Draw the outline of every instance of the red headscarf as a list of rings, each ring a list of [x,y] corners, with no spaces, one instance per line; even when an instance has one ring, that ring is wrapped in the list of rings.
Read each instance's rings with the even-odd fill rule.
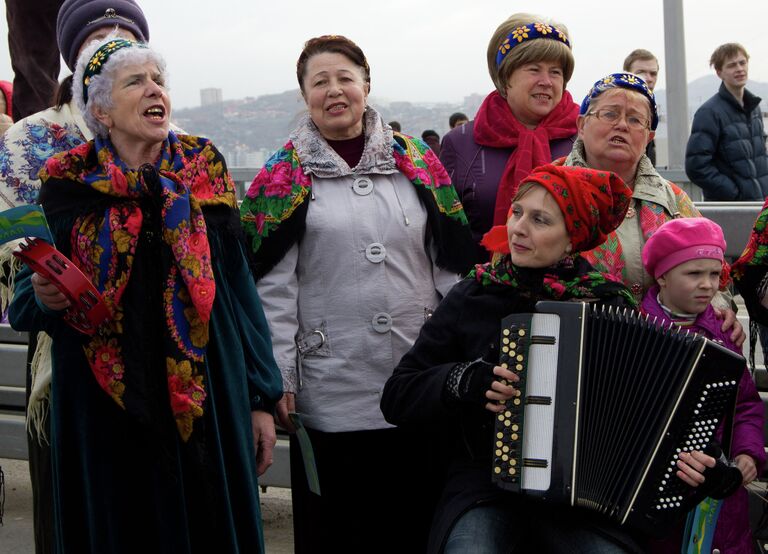
[[[506,220],[507,211],[521,182],[535,167],[552,162],[552,157],[549,144],[551,140],[571,137],[577,133],[576,119],[580,110],[568,91],[564,91],[560,102],[539,124],[535,129],[529,129],[517,120],[506,101],[498,92],[495,91],[486,97],[476,116],[474,124],[474,139],[478,144],[496,148],[516,148],[508,160],[502,177],[499,182],[494,213],[494,224],[503,224]]]
[[[590,250],[602,244],[609,233],[617,228],[623,220],[633,192],[615,173],[571,166],[556,166],[548,164],[537,168],[521,182],[526,183],[535,183],[545,188],[553,197],[562,211],[573,248],[575,252]],[[483,238],[481,244],[492,252],[509,253],[506,225],[496,225]],[[507,216],[512,211],[510,206]]]
[[[13,118],[12,104],[13,90],[13,86],[11,82],[5,81],[0,81],[0,90],[5,97],[6,105],[6,113],[9,117]]]

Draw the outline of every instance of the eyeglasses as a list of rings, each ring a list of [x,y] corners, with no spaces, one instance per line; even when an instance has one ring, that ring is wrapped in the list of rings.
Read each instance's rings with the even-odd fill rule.
[[[591,111],[586,114],[588,116],[594,116],[599,120],[609,124],[614,125],[623,117],[624,117],[629,128],[633,130],[642,130],[650,128],[650,122],[648,119],[641,116],[630,114],[626,114],[610,108],[604,108]]]

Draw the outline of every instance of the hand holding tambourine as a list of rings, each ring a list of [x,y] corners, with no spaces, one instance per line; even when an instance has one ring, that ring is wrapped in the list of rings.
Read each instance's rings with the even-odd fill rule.
[[[32,278],[36,294],[42,303],[52,309],[65,309],[63,320],[77,330],[88,335],[93,335],[101,324],[111,317],[110,311],[98,291],[84,274],[67,258],[46,241],[53,242],[41,206],[23,206],[0,212],[0,243],[23,237],[27,237],[19,244],[19,249],[12,254],[31,268],[38,275]],[[35,235],[42,238],[28,238]]]

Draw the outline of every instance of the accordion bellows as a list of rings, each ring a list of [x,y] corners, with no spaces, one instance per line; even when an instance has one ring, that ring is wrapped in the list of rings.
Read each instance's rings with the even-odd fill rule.
[[[663,535],[669,526],[706,496],[704,489],[691,488],[675,475],[677,458],[682,451],[703,450],[713,440],[720,423],[732,416],[739,382],[745,363],[744,358],[705,338],[676,327],[661,327],[634,311],[565,302],[539,302],[534,314],[514,314],[502,320],[500,364],[517,372],[519,396],[507,401],[505,410],[496,417],[492,477],[499,487],[597,511],[617,522],[652,535]]]

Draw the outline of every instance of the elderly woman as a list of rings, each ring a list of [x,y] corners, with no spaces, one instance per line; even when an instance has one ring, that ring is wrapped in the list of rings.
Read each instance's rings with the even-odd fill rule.
[[[493,224],[503,224],[511,200],[519,183],[533,168],[566,155],[570,151],[577,132],[576,122],[578,108],[565,88],[573,73],[574,63],[568,31],[563,25],[526,13],[513,14],[497,28],[488,44],[487,59],[489,72],[496,89],[485,99],[473,121],[450,132],[444,137],[440,158],[449,173],[466,211],[477,247],[475,257],[478,262],[487,261],[488,253],[478,245],[481,239]]]
[[[35,202],[40,190],[39,172],[52,155],[69,150],[93,138],[92,134],[72,98],[72,75],[62,80],[52,106],[16,122],[0,136],[0,210]],[[50,421],[46,414],[50,399],[50,338],[42,332],[29,337],[29,359],[33,361],[28,381],[27,440],[34,509],[35,547],[37,554],[51,553],[51,510],[54,503],[50,483],[51,470],[50,451],[47,438]],[[150,36],[148,23],[141,9],[134,0],[111,0],[107,2],[97,2],[90,0],[66,0],[60,3],[57,19],[55,40],[62,57],[70,71],[74,72],[78,57],[83,48],[92,41],[102,39],[111,32],[128,39],[148,41]],[[0,312],[4,313],[13,294],[14,275],[22,265],[10,255],[16,242],[0,245]],[[42,39],[53,41],[53,36]]]
[[[308,110],[284,147],[271,157],[251,186],[241,208],[244,225],[254,251],[258,287],[271,328],[276,359],[283,375],[285,394],[277,409],[282,425],[293,430],[287,413],[300,411],[313,444],[322,496],[309,493],[297,443],[292,442],[292,487],[296,552],[322,551],[401,552],[423,550],[431,512],[425,461],[425,437],[396,429],[386,423],[378,407],[382,388],[398,360],[410,347],[419,329],[457,279],[456,274],[469,269],[472,243],[462,207],[439,160],[423,141],[393,132],[367,102],[370,86],[370,69],[362,50],[346,37],[334,35],[309,39],[297,61],[297,78]]]
[[[631,192],[615,174],[547,165],[539,167],[525,179],[512,203],[507,225],[494,227],[482,241],[492,250],[506,254],[494,257],[494,262],[476,266],[475,270],[451,291],[425,325],[412,349],[406,354],[385,386],[381,407],[387,420],[403,427],[430,426],[443,437],[449,477],[436,514],[428,551],[463,552],[624,552],[619,544],[632,545],[632,540],[600,520],[575,511],[553,507],[494,487],[490,479],[494,416],[502,407],[498,402],[511,398],[516,391],[502,379],[514,384],[518,376],[498,365],[498,350],[491,345],[497,343],[501,319],[510,314],[532,312],[537,300],[593,300],[615,306],[634,306],[633,297],[620,281],[597,271],[578,253],[601,243],[622,220]]]
[[[43,172],[40,198],[60,250],[94,283],[110,309],[111,317],[92,337],[76,333],[61,317],[69,302],[47,279],[26,270],[20,274],[10,312],[11,324],[19,330],[45,330],[52,338],[51,439],[53,462],[55,552],[264,552],[256,477],[270,465],[275,438],[272,411],[281,394],[279,375],[272,356],[267,326],[241,243],[235,191],[221,155],[207,139],[173,134],[168,128],[171,111],[163,59],[146,45],[110,36],[87,47],[75,68],[73,95],[95,139],[50,159]]]
[[[642,247],[652,233],[668,220],[679,217],[700,217],[700,213],[683,190],[660,176],[644,152],[648,142],[653,139],[658,122],[658,114],[654,96],[640,77],[629,73],[614,73],[596,82],[581,104],[578,122],[579,135],[570,154],[561,162],[568,166],[584,167],[614,172],[620,176],[632,191],[632,199],[623,223],[598,247],[582,255],[598,269],[622,280],[630,289],[638,302],[654,282],[644,269],[641,258]],[[740,347],[746,337],[730,306],[729,295],[716,295],[714,304],[723,320],[723,330],[733,329],[731,337]]]

